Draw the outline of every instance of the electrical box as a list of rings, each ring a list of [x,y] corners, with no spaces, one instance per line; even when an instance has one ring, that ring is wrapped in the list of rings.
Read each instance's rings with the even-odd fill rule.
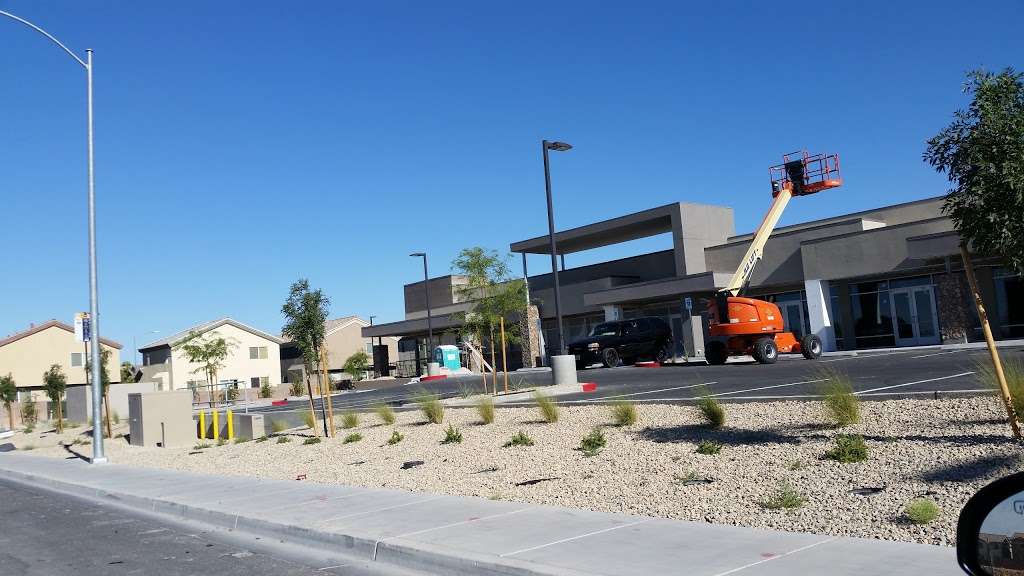
[[[193,419],[192,402],[192,393],[188,390],[134,393],[128,394],[129,414],[130,444],[134,446],[165,447],[189,446],[196,441],[196,426]]]

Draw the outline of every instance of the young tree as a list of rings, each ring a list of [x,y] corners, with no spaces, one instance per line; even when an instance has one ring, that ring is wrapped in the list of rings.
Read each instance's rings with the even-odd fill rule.
[[[943,209],[950,217],[962,240],[961,249],[966,275],[971,288],[1013,434],[1018,439],[1021,435],[1010,393],[975,279],[968,246],[978,253],[1000,257],[1008,265],[1020,272],[1024,272],[1024,141],[1024,76],[1008,68],[997,75],[980,70],[969,73],[965,90],[973,99],[966,110],[955,111],[953,122],[928,142],[924,159],[938,171],[946,174],[954,187],[948,191]]]
[[[9,372],[8,374],[0,377],[0,400],[4,405],[9,417],[9,429],[14,430],[14,420],[13,416],[12,405],[17,399],[17,386],[12,376]]]
[[[110,416],[109,387],[111,383],[108,370],[108,366],[111,353],[110,349],[101,348],[101,368],[100,372],[104,406],[105,412],[105,423],[106,435],[109,439],[112,435]],[[85,364],[85,369],[87,374],[91,374],[91,359],[87,358]]]
[[[57,422],[57,429],[58,433],[63,433],[63,416],[61,404],[67,383],[66,378],[59,364],[53,364],[43,375],[43,382],[45,391],[52,405],[55,406],[55,411]]]
[[[344,364],[343,369],[345,372],[352,376],[355,381],[361,380],[365,372],[369,369],[370,363],[369,355],[364,350],[359,350],[347,358]]]
[[[217,376],[220,370],[226,366],[224,362],[231,352],[237,345],[233,339],[226,339],[214,331],[206,334],[202,334],[190,331],[188,336],[173,345],[173,349],[182,351],[188,361],[200,365],[192,373],[204,373],[211,388],[211,406],[216,404],[215,387],[218,381]]]
[[[329,313],[330,300],[319,289],[311,291],[308,279],[300,279],[291,285],[289,295],[281,311],[287,320],[281,332],[297,343],[302,353],[306,370],[306,381],[311,413],[314,412],[313,395],[309,374],[320,361],[320,353],[326,334],[325,324]],[[327,404],[330,394],[327,399],[322,399],[322,416],[324,420],[325,435],[333,433],[333,425],[327,431],[329,414]],[[321,382],[321,393],[323,392],[323,383]]]

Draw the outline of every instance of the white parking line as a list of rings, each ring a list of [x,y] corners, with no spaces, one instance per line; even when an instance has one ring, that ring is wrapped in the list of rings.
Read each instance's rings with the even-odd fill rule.
[[[911,357],[912,359],[923,358],[929,357],[957,353],[962,351],[960,350],[953,350],[951,351],[946,351],[934,353],[920,355]]]
[[[775,385],[746,389],[732,391],[709,395],[709,397],[716,397],[735,394],[739,394],[747,392],[791,386],[821,382],[827,380],[823,378],[819,379],[804,381]]]
[[[900,384],[881,387],[855,392],[855,395],[860,395],[879,391],[925,383],[950,379],[974,374],[973,370],[972,371],[946,376],[922,380]]]
[[[688,389],[702,386],[706,386],[718,383],[715,381],[702,383],[692,385],[680,386],[634,393],[614,395],[581,400],[585,402],[596,402],[611,399],[637,396],[675,390]]]
[[[868,354],[845,357],[821,360],[817,360],[820,362],[832,362],[857,359],[866,359],[898,354],[906,354],[908,351],[895,351],[892,352],[872,354]]]

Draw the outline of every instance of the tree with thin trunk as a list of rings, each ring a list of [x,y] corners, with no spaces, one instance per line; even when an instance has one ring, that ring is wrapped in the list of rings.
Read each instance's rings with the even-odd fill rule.
[[[67,384],[66,378],[59,364],[53,364],[43,375],[43,382],[45,391],[52,405],[55,406],[55,412],[57,424],[56,426],[58,433],[63,433],[63,414],[61,405]]]
[[[939,172],[946,173],[953,186],[948,192],[943,207],[961,238],[961,252],[967,277],[970,285],[1014,436],[1020,438],[1020,432],[1010,393],[975,279],[968,248],[976,253],[998,257],[1017,272],[1024,272],[1024,145],[1024,75],[1008,68],[998,74],[978,70],[970,72],[964,91],[973,98],[967,109],[955,111],[953,122],[929,141],[923,158]]]
[[[9,429],[14,430],[14,422],[12,405],[17,399],[17,389],[15,381],[11,373],[0,377],[0,400],[4,405],[9,417]]]
[[[326,334],[326,323],[329,312],[330,299],[319,289],[311,291],[308,279],[300,279],[291,285],[289,295],[281,310],[286,320],[281,332],[296,342],[302,354],[306,370],[306,383],[310,406],[310,411],[314,413],[313,392],[309,374],[315,366],[320,363],[320,353]],[[328,420],[326,405],[322,398],[322,415],[326,428]],[[320,431],[314,426],[318,436]],[[323,382],[319,388],[323,391]],[[332,429],[327,434],[333,434]]]
[[[189,335],[172,346],[176,350],[180,350],[189,362],[200,365],[191,372],[195,374],[204,373],[211,388],[211,406],[216,406],[216,385],[219,371],[225,367],[225,360],[238,345],[233,339],[227,339],[219,335],[216,331],[203,334],[190,330]]]
[[[110,417],[109,387],[111,383],[108,370],[108,363],[112,353],[109,349],[101,347],[101,381],[103,397],[104,411],[104,427],[108,438],[112,436],[112,431]],[[86,374],[91,374],[91,358],[87,358],[85,365]]]

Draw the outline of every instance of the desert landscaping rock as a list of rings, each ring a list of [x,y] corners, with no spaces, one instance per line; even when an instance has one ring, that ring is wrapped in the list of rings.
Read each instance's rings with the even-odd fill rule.
[[[539,423],[536,408],[497,409],[494,424],[481,426],[475,409],[447,408],[444,424],[424,424],[420,412],[399,412],[394,425],[380,425],[368,418],[355,429],[369,441],[343,445],[343,434],[314,445],[302,445],[301,439],[313,433],[302,428],[287,432],[298,441],[280,444],[252,442],[212,446],[189,458],[192,447],[169,449],[131,447],[122,438],[107,441],[107,455],[113,463],[184,470],[201,473],[291,479],[302,473],[311,482],[405,489],[744,526],[947,545],[954,543],[956,516],[969,497],[988,482],[1021,469],[1023,448],[1012,440],[997,397],[875,401],[862,403],[862,423],[842,429],[826,427],[820,402],[726,403],[727,425],[717,430],[708,430],[694,406],[638,404],[636,425],[614,428],[607,406],[563,406],[558,423]],[[21,449],[33,444],[35,453],[64,459],[76,452],[88,456],[91,447],[69,445],[89,429],[78,428],[59,435],[38,430],[32,434],[18,433],[9,440]],[[862,434],[870,450],[868,461],[845,464],[823,458],[835,434]],[[905,504],[924,495],[938,503],[940,514],[931,524],[915,525],[904,516]],[[787,485],[806,500],[801,508],[773,511],[762,506]],[[575,448],[596,425],[602,428],[608,445],[590,458]],[[531,436],[536,445],[503,450],[502,445],[519,430]],[[436,442],[450,423],[464,434],[463,443],[443,445]],[[725,446],[718,455],[700,455],[694,451],[702,439]],[[396,429],[405,436],[398,445],[385,444]],[[854,492],[869,487],[886,488],[867,497]],[[682,483],[679,478],[714,479],[712,483]],[[551,479],[530,485],[518,485],[526,479]]]

